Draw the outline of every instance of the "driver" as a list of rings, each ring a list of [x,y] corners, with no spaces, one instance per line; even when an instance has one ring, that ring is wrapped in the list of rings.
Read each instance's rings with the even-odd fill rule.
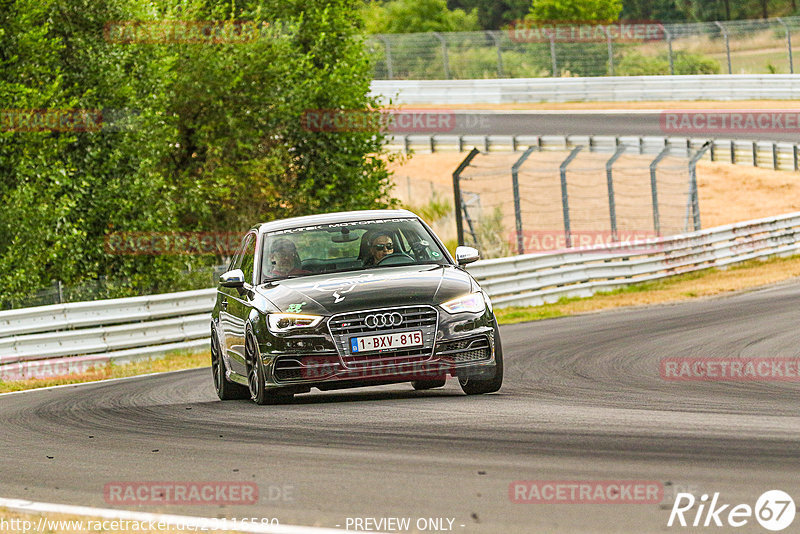
[[[394,252],[394,247],[392,238],[389,233],[378,233],[369,241],[369,254],[365,262],[364,266],[372,266],[376,265],[387,256]]]

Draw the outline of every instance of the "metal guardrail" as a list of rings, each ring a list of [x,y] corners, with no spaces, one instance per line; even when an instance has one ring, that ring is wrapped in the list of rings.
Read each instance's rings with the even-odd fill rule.
[[[498,307],[513,305],[537,305],[566,296],[587,296],[599,291],[712,267],[721,267],[746,260],[774,255],[791,255],[800,250],[800,212],[641,242],[611,244],[598,249],[576,249],[560,253],[534,254],[480,261],[469,266],[469,270],[481,283]],[[0,312],[0,378],[25,366],[29,375],[35,375],[38,368],[56,368],[74,363],[89,364],[128,360],[157,355],[173,350],[200,350],[208,348],[210,311],[216,290],[212,289],[142,297],[66,304]]]
[[[792,255],[800,251],[800,212],[786,215],[727,225],[671,237],[602,246],[601,250],[588,248],[553,254],[532,254],[477,262],[468,269],[481,283],[498,307],[513,305],[531,306],[556,301],[562,297],[589,296],[599,291],[610,290],[631,284],[714,267],[722,267],[738,262],[775,255]]]
[[[626,154],[658,154],[666,147],[671,148],[671,154],[689,157],[707,142],[711,140],[711,148],[703,155],[702,160],[727,162],[771,169],[796,171],[800,170],[800,145],[786,142],[674,137],[634,136],[546,135],[542,136],[530,135],[422,135],[390,136],[386,147],[391,150],[412,151],[426,153],[441,151],[468,151],[475,147],[486,152],[497,151],[522,151],[534,145],[541,150],[569,150],[582,145],[592,152],[614,152],[618,146],[626,146]]]
[[[371,84],[371,96],[392,99],[392,105],[429,104],[447,105],[462,104],[485,104],[592,101],[615,102],[646,101],[742,100],[763,99],[791,100],[800,98],[800,77],[789,74],[754,74],[750,75],[713,75],[631,76],[540,78],[447,80],[374,80]]]

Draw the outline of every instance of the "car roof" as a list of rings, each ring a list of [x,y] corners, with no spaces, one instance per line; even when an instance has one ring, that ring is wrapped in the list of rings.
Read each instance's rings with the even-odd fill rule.
[[[256,225],[252,228],[261,233],[270,232],[299,227],[320,224],[330,224],[340,222],[353,222],[367,220],[376,220],[388,218],[411,218],[418,219],[417,215],[407,210],[403,209],[387,210],[362,210],[342,212],[338,212],[281,219]]]

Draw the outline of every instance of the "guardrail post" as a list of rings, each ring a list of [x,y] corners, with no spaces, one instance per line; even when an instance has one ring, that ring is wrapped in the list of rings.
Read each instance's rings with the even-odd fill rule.
[[[729,38],[728,33],[724,26],[719,21],[715,21],[715,23],[720,29],[723,35],[725,41],[727,61],[728,70],[728,74],[732,74],[731,59],[730,53]]]
[[[710,159],[713,163],[715,160],[715,142],[712,140],[710,147],[710,152],[709,150],[710,158]]]
[[[480,152],[477,148],[473,148],[464,160],[459,165],[453,174],[454,205],[456,218],[456,224],[458,244],[460,246],[464,244],[464,238],[462,212],[464,208],[460,188],[460,176],[463,171]]]
[[[731,164],[735,164],[736,163],[735,154],[735,141],[731,139],[730,144],[730,160]]]
[[[516,234],[517,250],[519,255],[524,254],[524,245],[523,230],[521,212],[521,206],[518,175],[519,170],[530,155],[538,147],[530,146],[512,166],[512,183],[514,199]]]
[[[405,135],[404,138],[404,151],[407,155],[410,151],[410,144],[409,135]]]
[[[388,79],[391,80],[393,79],[393,64],[391,52],[391,46],[387,38],[383,36],[378,36],[378,39],[382,41],[384,45],[386,53],[386,62]]]
[[[488,134],[484,136],[484,148],[485,152],[489,152],[490,150],[490,137]]]
[[[556,54],[554,33],[551,33],[550,38],[550,47],[552,67],[552,77],[558,77],[558,71]]]
[[[512,135],[512,151],[515,152],[518,150],[518,142],[517,137],[516,135]]]
[[[435,153],[435,149],[436,145],[435,140],[435,136],[433,135],[431,135],[429,139],[431,153]]]
[[[564,223],[566,242],[567,248],[571,248],[572,246],[570,221],[566,174],[566,169],[569,164],[577,155],[583,147],[577,145],[560,165],[560,174],[562,197],[562,207]]]
[[[441,42],[441,45],[443,57],[443,67],[444,71],[445,79],[451,79],[450,72],[447,45],[445,38],[438,32],[432,32],[435,37]]]
[[[758,167],[758,156],[757,149],[758,151],[757,145],[757,141],[753,141],[752,144],[752,159],[753,165],[754,167]]]
[[[785,29],[787,45],[789,66],[790,66],[790,74],[793,74],[793,61],[791,39],[791,35],[790,30],[787,24],[783,21],[781,17],[778,17],[777,20]]]
[[[793,145],[793,167],[794,171],[798,171],[799,167],[798,166],[798,147],[797,145]]]
[[[464,135],[459,135],[458,138],[458,142],[459,152],[463,152],[464,143],[463,136]]]
[[[690,190],[687,205],[685,224],[685,231],[688,231],[689,210],[692,209],[694,231],[701,230],[698,193],[696,174],[696,163],[702,158],[704,154],[710,147],[711,141],[707,141],[690,160],[689,164],[690,184]]]
[[[613,165],[625,150],[625,146],[619,146],[613,155],[606,163],[606,171],[608,195],[609,209],[612,238],[612,242],[617,242],[617,225],[615,205],[615,200],[613,184]]]
[[[658,200],[657,187],[657,166],[663,158],[669,154],[670,150],[670,146],[665,146],[655,159],[651,162],[650,167],[651,193],[654,228],[656,235],[660,237],[660,221]]]
[[[498,78],[504,78],[504,70],[503,65],[501,44],[500,41],[493,31],[485,31],[492,39],[495,44],[497,52],[497,62]]]

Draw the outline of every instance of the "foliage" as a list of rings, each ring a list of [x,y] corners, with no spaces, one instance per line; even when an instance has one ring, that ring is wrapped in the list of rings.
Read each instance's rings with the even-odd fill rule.
[[[531,21],[542,22],[549,22],[560,21],[576,23],[597,22],[612,22],[617,20],[622,10],[622,0],[533,0],[532,7],[527,19]]]
[[[69,286],[106,276],[114,296],[180,287],[183,273],[224,261],[224,257],[180,255],[115,255],[104,252],[104,241],[110,232],[198,231],[238,233],[258,221],[316,212],[388,206],[388,172],[381,157],[382,135],[378,132],[317,132],[304,129],[301,118],[306,110],[363,110],[376,105],[368,96],[372,68],[362,43],[359,0],[255,0],[219,3],[202,0],[14,0],[0,11],[0,109],[105,110],[103,128],[98,131],[0,131],[0,240],[0,301],[17,301],[58,279]],[[123,21],[271,21],[259,38],[243,43],[120,43],[103,37],[106,22]]]
[[[624,55],[615,68],[615,72],[621,75],[635,76],[640,75],[670,75],[668,54],[664,52],[656,56],[646,56],[638,52],[632,51]],[[673,66],[675,75],[708,74],[717,74],[721,72],[721,67],[718,61],[709,57],[684,51],[674,51],[673,56]]]
[[[365,28],[368,33],[410,33],[467,31],[480,29],[478,22],[478,12],[474,9],[468,12],[461,9],[448,10],[446,0],[393,0],[382,4],[375,2],[371,2],[364,8]]]

